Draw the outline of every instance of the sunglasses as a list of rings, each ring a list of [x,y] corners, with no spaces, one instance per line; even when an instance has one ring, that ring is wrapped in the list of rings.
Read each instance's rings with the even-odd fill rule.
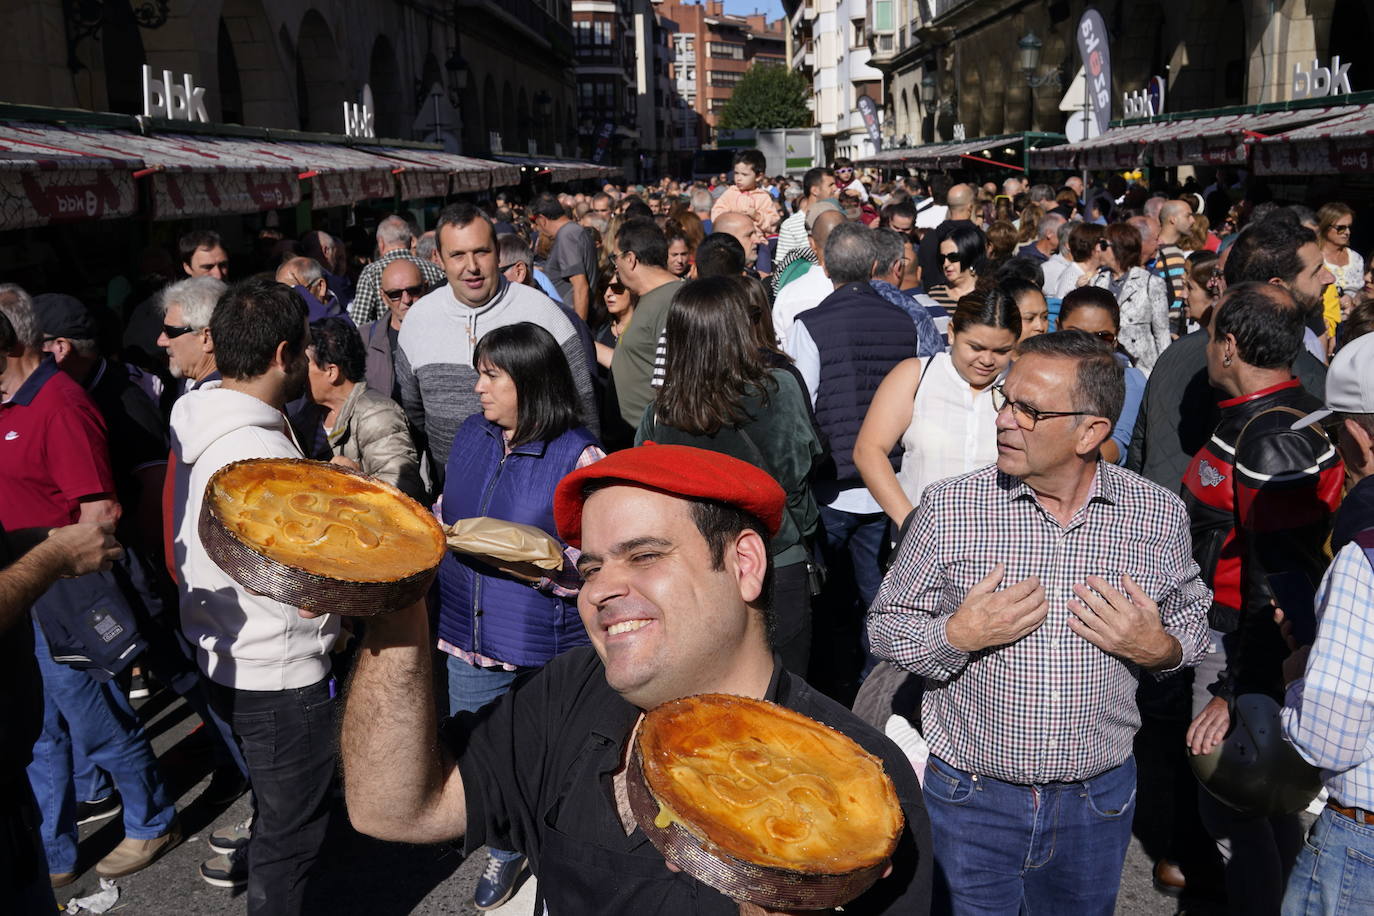
[[[398,300],[402,295],[407,293],[413,298],[419,298],[425,293],[425,285],[415,285],[406,287],[389,290],[382,290],[382,294],[388,299],[393,300]]]
[[[1331,226],[1332,230],[1338,233],[1345,234],[1350,232],[1352,228],[1352,224],[1340,224]]]
[[[942,257],[945,262],[958,264],[961,263],[962,259],[961,255],[955,251],[951,253],[943,253]]]
[[[845,167],[847,168],[841,168],[835,169],[836,174],[849,174],[853,173],[854,169]]]
[[[194,329],[189,326],[172,326],[164,323],[162,326],[162,332],[169,340],[177,338],[187,333],[191,333]]]
[[[623,284],[617,283],[611,283],[608,287],[609,291],[617,296],[625,294],[626,288]]]

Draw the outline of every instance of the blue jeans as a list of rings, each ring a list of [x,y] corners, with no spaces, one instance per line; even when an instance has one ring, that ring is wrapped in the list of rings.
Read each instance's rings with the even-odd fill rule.
[[[240,690],[207,681],[211,705],[231,727],[246,761],[253,789],[254,813],[248,856],[247,913],[252,916],[297,916],[305,911],[308,877],[322,849],[329,824],[331,786],[337,763],[335,705],[328,677],[308,687],[271,691]]]
[[[1136,768],[1134,758],[1085,782],[1018,785],[961,771],[932,755],[928,763],[923,793],[931,822],[936,869],[933,912],[985,916],[996,914],[1112,916],[1132,825],[1136,790]]]
[[[139,720],[116,682],[98,683],[88,673],[56,663],[40,628],[35,624],[35,650],[43,682],[44,696],[44,726],[27,770],[42,819],[41,832],[49,869],[53,873],[75,872],[77,861],[77,831],[75,808],[74,752],[78,747],[86,759],[111,775],[122,796],[125,837],[148,840],[168,833],[176,811]]]
[[[1291,874],[1283,901],[1282,916],[1341,916],[1374,913],[1374,826],[1356,822],[1327,808],[1310,829]]]
[[[474,666],[451,654],[447,659],[449,703],[449,713],[454,716],[459,712],[474,712],[493,702],[506,692],[520,672]],[[510,861],[518,858],[523,854],[516,851],[494,849],[489,847],[489,855],[500,861]]]

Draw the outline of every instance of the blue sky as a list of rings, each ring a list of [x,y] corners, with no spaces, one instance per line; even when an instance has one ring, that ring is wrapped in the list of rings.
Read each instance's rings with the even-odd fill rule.
[[[780,0],[724,0],[724,5],[726,12],[734,14],[747,15],[757,11],[766,13],[770,21],[782,17],[783,11]]]

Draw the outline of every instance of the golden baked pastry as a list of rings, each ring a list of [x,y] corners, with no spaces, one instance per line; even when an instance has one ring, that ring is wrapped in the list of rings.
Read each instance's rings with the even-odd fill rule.
[[[880,760],[842,734],[799,713],[772,703],[734,696],[711,694],[689,697],[661,705],[646,715],[635,738],[643,780],[659,809],[653,825],[661,830],[676,822],[711,853],[755,865],[814,875],[840,875],[877,867],[892,855],[905,822],[896,791]]]
[[[390,583],[436,568],[446,548],[442,528],[430,513],[392,486],[327,463],[294,459],[257,459],[230,464],[212,476],[205,497],[206,507],[222,527],[259,554],[284,565],[330,579],[362,583]]]

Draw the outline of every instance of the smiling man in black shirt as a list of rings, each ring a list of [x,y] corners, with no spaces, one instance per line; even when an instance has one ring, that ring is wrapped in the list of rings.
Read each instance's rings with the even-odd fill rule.
[[[901,801],[907,820],[887,877],[845,908],[846,913],[927,913],[932,869],[928,821],[911,764],[887,738],[780,667],[769,643],[771,574],[766,543],[779,524],[784,498],[781,488],[759,469],[724,455],[681,446],[648,445],[620,452],[569,475],[557,488],[554,510],[561,537],[581,551],[579,608],[593,647],[565,653],[480,713],[437,724],[429,691],[429,638],[423,603],[371,620],[347,701],[342,741],[348,806],[354,827],[377,837],[404,842],[439,842],[465,835],[468,853],[487,843],[525,852],[551,913],[730,914],[745,908],[684,874],[672,871],[625,811],[623,781],[626,741],[641,711],[684,696],[713,691],[766,699],[797,710],[848,735],[882,760]]]

